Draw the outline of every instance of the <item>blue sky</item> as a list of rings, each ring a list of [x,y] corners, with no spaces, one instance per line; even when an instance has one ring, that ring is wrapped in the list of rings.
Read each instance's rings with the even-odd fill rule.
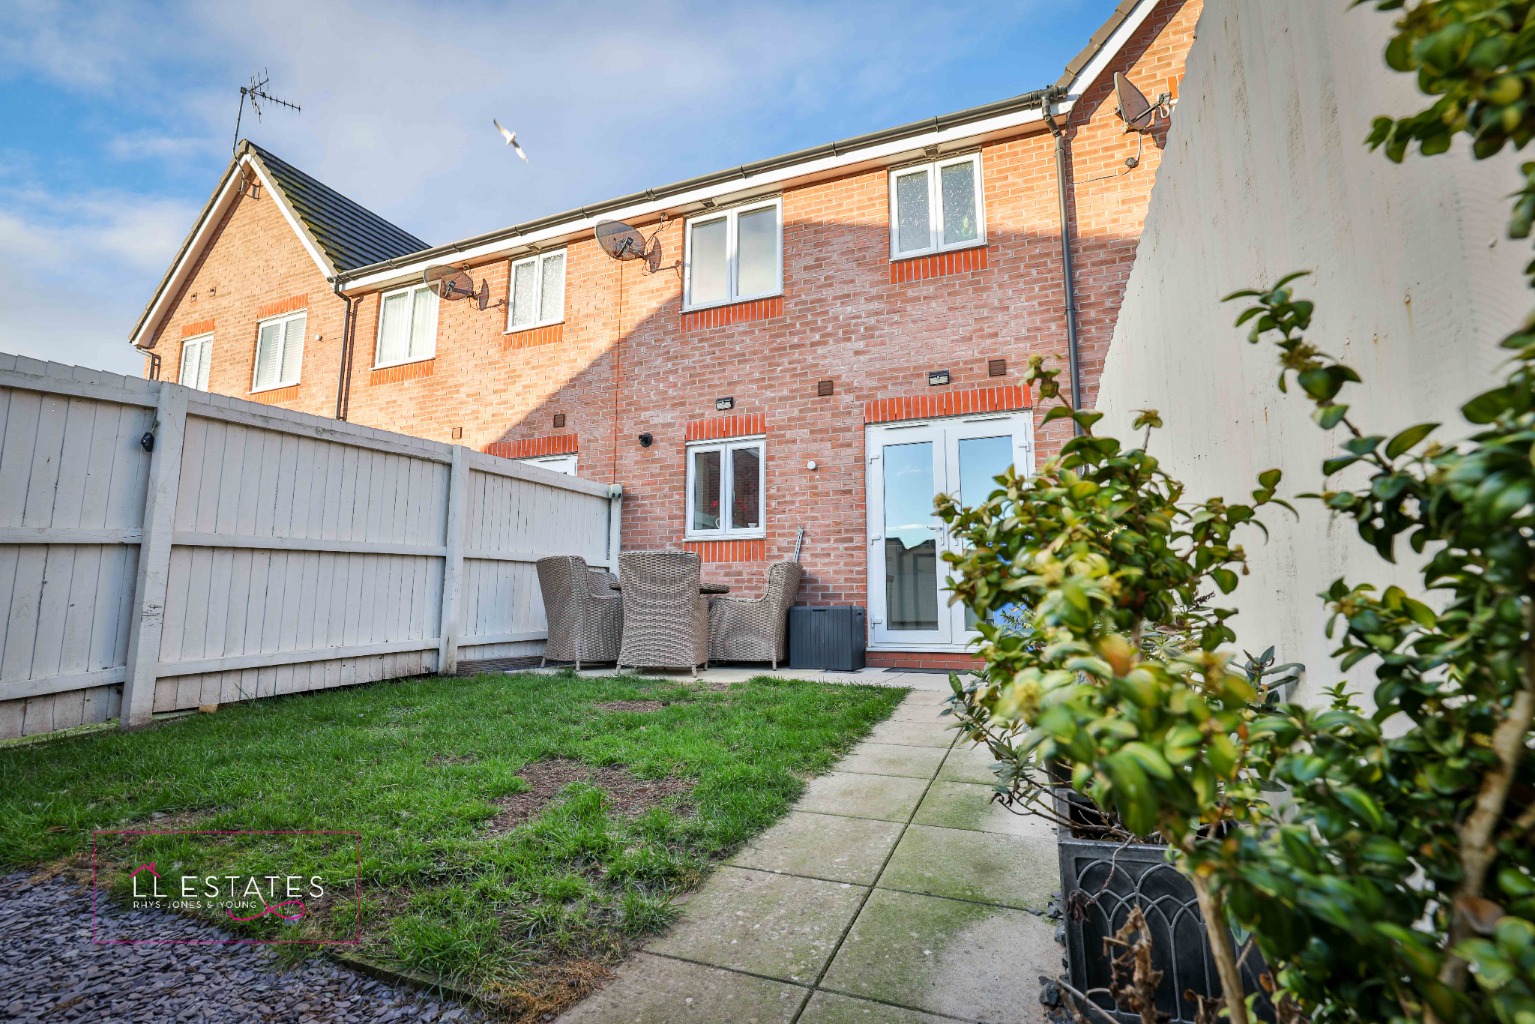
[[[0,6],[0,310],[0,349],[135,374],[142,365],[126,342],[128,332],[229,160],[239,86],[262,67],[270,70],[272,93],[302,104],[302,114],[269,107],[259,122],[247,112],[241,133],[434,245],[639,189],[1028,91],[1050,83],[1114,7],[1113,0],[1014,0],[1010,3],[749,3],[636,0],[627,3],[323,2],[304,0],[196,4],[78,3],[8,0]],[[532,161],[525,165],[505,150],[490,123],[493,116],[516,130]]]

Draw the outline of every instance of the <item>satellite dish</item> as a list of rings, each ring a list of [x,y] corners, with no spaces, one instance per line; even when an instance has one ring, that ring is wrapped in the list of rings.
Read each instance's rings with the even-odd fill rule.
[[[434,288],[441,299],[453,300],[471,297],[475,294],[474,284],[470,274],[452,266],[440,265],[427,268],[423,273],[423,283]]]
[[[1118,105],[1116,112],[1126,125],[1125,131],[1148,132],[1152,130],[1157,115],[1166,101],[1166,97],[1158,97],[1157,103],[1152,103],[1127,77],[1116,72],[1114,76],[1114,87]]]
[[[598,221],[595,227],[595,235],[603,250],[613,259],[623,261],[642,259],[646,262],[648,272],[653,273],[660,269],[662,253],[659,241],[660,227],[647,239],[639,230],[623,222],[611,220]],[[662,226],[666,222],[663,215]]]
[[[641,258],[646,255],[647,241],[639,230],[623,222],[614,220],[602,220],[595,225],[595,235],[603,250],[611,257],[620,261],[627,261]]]
[[[486,309],[489,303],[489,294],[488,281],[482,279],[479,289],[474,295],[479,310],[482,311]]]

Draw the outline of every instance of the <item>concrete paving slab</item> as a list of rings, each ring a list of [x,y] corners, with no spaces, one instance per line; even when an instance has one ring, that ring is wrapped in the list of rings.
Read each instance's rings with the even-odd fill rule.
[[[736,866],[869,886],[873,885],[902,831],[901,823],[842,816],[792,811],[774,827],[749,842],[729,863]]]
[[[808,991],[803,988],[714,968],[640,953],[624,966],[616,979],[557,1019],[559,1024],[714,1024],[725,1021],[747,1024],[789,1024],[804,1001]]]
[[[884,744],[947,748],[954,742],[959,733],[952,727],[952,719],[946,720],[935,715],[931,715],[917,719],[889,719],[875,727],[866,738],[866,742]]]
[[[834,770],[813,780],[796,806],[800,811],[902,822],[908,821],[918,805],[927,786],[927,780],[884,775],[858,774]]]
[[[854,885],[723,866],[687,904],[673,929],[646,948],[652,952],[782,980],[810,984],[825,965],[868,890]]]
[[[986,747],[973,744],[962,739],[952,749],[938,775],[939,780],[944,781],[994,785],[998,779],[991,767],[996,763],[994,757]]]
[[[799,1024],[949,1024],[950,1020],[914,1010],[856,998],[817,991],[800,1017]]]
[[[1043,912],[1051,894],[1060,887],[1054,839],[1015,836],[919,825],[909,825],[877,883],[879,887]]]
[[[946,749],[881,743],[866,741],[859,745],[837,765],[839,771],[845,772],[930,779],[936,774],[944,759]]]
[[[1023,911],[875,889],[819,987],[845,995],[866,996],[920,1010],[991,1024],[1045,1024],[1044,1008],[1038,1003],[1039,977],[1061,974],[1062,950],[1054,941],[1052,923]]]
[[[1013,813],[991,799],[995,790],[989,785],[959,782],[935,781],[928,791],[913,821],[920,824],[1036,838],[1053,841],[1056,833],[1048,821],[1035,815]]]

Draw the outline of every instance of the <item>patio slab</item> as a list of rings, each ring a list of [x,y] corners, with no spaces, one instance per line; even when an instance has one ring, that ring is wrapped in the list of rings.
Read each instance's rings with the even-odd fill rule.
[[[1047,1019],[1037,997],[1040,976],[1060,973],[1061,951],[1054,941],[1052,923],[1024,911],[875,889],[819,987],[848,995],[872,997],[889,1003],[986,1024],[1042,1024]]]
[[[910,719],[890,719],[875,727],[866,738],[868,742],[880,744],[948,748],[959,734],[951,727],[952,719],[946,721],[935,714],[926,717]]]
[[[944,1018],[914,1010],[817,990],[799,1019],[798,1024],[948,1024],[950,1018]]]
[[[859,774],[842,771],[834,771],[814,779],[795,808],[803,811],[902,822],[908,821],[920,802],[928,784],[928,780],[886,775]]]
[[[685,906],[681,919],[670,932],[647,947],[651,952],[787,981],[811,983],[830,959],[836,944],[857,912],[867,889],[853,885],[723,866]]]
[[[913,821],[918,824],[1018,836],[1024,836],[1054,841],[1054,828],[1047,820],[1031,814],[1015,814],[991,799],[994,792],[993,786],[966,782],[935,781],[928,791]]]
[[[962,740],[950,752],[938,776],[940,781],[975,783],[973,784],[996,785],[997,777],[991,768],[995,763],[995,758],[986,747],[971,744]]]
[[[776,825],[752,841],[728,863],[742,867],[869,886],[873,885],[902,831],[901,823],[863,818],[792,811]]]
[[[878,887],[1042,912],[1052,892],[1059,888],[1055,840],[917,825],[908,827],[878,882]]]
[[[558,1024],[673,1024],[680,1021],[707,1024],[728,1021],[750,1024],[786,1024],[793,1020],[808,993],[803,988],[714,968],[638,953],[614,981],[561,1016]]]
[[[947,751],[943,748],[919,747],[865,741],[836,766],[843,772],[930,779],[937,773]]]

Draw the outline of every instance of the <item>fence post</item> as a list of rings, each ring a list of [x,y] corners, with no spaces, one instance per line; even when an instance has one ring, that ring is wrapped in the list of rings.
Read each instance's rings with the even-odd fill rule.
[[[120,716],[121,727],[127,729],[148,724],[152,718],[163,627],[174,522],[183,456],[187,410],[187,388],[162,382],[158,396],[142,528],[142,534],[129,630],[126,672]]]
[[[446,558],[444,572],[440,620],[441,628],[438,668],[440,676],[456,672],[458,660],[458,641],[460,633],[461,595],[464,543],[467,525],[468,485],[469,468],[466,456],[467,449],[462,446],[453,446],[452,453],[447,506]]]
[[[609,490],[607,555],[610,571],[617,575],[619,568],[618,556],[621,542],[621,518],[623,491],[621,484],[611,484]]]

